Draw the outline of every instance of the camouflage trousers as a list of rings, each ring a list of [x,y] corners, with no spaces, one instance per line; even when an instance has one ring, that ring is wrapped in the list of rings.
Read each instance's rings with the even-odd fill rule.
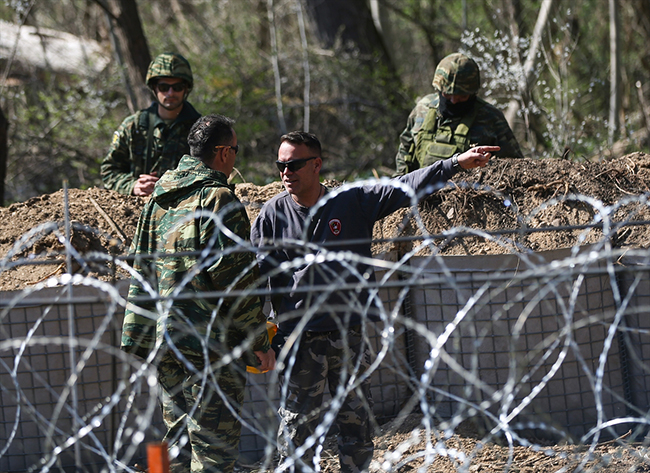
[[[237,458],[241,428],[240,422],[229,408],[228,404],[239,415],[244,398],[245,379],[241,367],[231,366],[224,367],[204,380],[200,373],[196,375],[196,370],[190,369],[170,350],[163,355],[158,365],[158,381],[162,389],[162,404],[163,420],[167,429],[165,437],[172,455],[176,448],[180,450],[177,457],[170,459],[170,472],[178,473],[232,472]],[[183,356],[199,370],[204,366],[204,360],[200,353],[193,353],[183,349]]]
[[[316,429],[322,421],[331,422],[331,416],[335,416],[334,425],[338,431],[338,447],[341,472],[358,472],[367,470],[373,455],[372,431],[370,417],[372,404],[368,379],[343,397],[336,392],[339,388],[344,389],[352,377],[356,380],[368,369],[370,362],[369,350],[358,330],[350,329],[343,338],[340,332],[305,332],[300,338],[300,343],[295,359],[295,364],[291,367],[291,354],[285,362],[287,366],[280,378],[281,390],[280,425],[278,435],[278,448],[280,456],[279,471],[313,471],[315,445],[321,445],[328,430]],[[333,400],[322,403],[327,383]]]

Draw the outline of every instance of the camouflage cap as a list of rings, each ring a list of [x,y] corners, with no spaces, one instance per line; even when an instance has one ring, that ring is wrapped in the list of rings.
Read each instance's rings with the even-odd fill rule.
[[[170,77],[182,79],[188,84],[188,94],[193,86],[193,77],[191,67],[188,61],[182,55],[175,53],[164,53],[159,55],[150,63],[146,77],[146,84],[152,91],[155,84],[155,79],[162,77]]]
[[[432,84],[435,89],[443,93],[453,95],[473,95],[477,93],[480,87],[480,74],[478,66],[474,60],[461,53],[454,53],[443,58],[438,65],[435,72]]]

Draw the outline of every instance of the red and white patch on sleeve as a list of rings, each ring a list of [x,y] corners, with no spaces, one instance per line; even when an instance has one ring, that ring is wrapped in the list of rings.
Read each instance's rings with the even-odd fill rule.
[[[342,227],[341,221],[338,219],[333,219],[329,221],[329,227],[332,233],[336,236],[340,234]]]

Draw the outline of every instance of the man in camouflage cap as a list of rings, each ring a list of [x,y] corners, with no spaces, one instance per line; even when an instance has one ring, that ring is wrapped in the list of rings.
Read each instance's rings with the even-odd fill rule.
[[[436,92],[421,99],[408,117],[407,126],[400,136],[400,143],[396,159],[397,174],[402,175],[419,168],[427,166],[436,161],[452,157],[475,146],[499,146],[501,150],[495,154],[500,157],[523,157],[520,147],[502,112],[477,96],[480,86],[480,72],[476,62],[462,53],[454,53],[444,58],[437,66],[432,84]]]
[[[249,237],[250,221],[227,178],[232,172],[238,147],[232,120],[219,115],[209,115],[199,119],[189,132],[188,140],[191,154],[182,157],[177,168],[166,172],[156,183],[152,197],[144,207],[132,244],[133,266],[140,278],[134,278],[129,289],[129,304],[124,317],[121,348],[156,363],[161,392],[164,423],[168,429],[165,438],[173,453],[178,446],[180,453],[170,462],[172,473],[201,472],[231,472],[237,459],[241,425],[238,419],[244,396],[246,365],[256,366],[263,371],[274,368],[276,354],[271,350],[260,298],[245,293],[259,279],[254,254],[239,247]],[[162,302],[151,301],[151,295],[160,295]]]
[[[105,187],[127,195],[150,196],[156,182],[165,171],[175,168],[182,155],[188,154],[187,136],[190,128],[200,115],[186,99],[193,87],[193,76],[189,62],[181,55],[174,53],[163,53],[156,57],[149,66],[146,78],[146,84],[154,95],[155,101],[149,108],[141,110],[125,119],[114,134],[109,151],[101,166],[101,174]]]

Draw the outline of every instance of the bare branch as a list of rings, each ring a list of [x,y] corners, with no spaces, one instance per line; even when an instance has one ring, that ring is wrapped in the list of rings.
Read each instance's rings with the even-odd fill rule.
[[[309,131],[310,119],[310,68],[308,52],[308,47],[306,35],[304,19],[302,11],[302,6],[300,0],[296,0],[296,8],[300,33],[303,60],[304,82],[303,102],[304,102],[303,130],[307,132]]]
[[[543,30],[548,20],[553,0],[544,0],[540,8],[527,56],[524,63],[518,86],[522,97],[526,96],[528,92],[528,85],[532,79],[537,53],[542,37]],[[505,113],[506,120],[512,125],[515,117],[520,107],[519,101],[512,99]]]
[[[276,106],[280,130],[283,135],[287,130],[283,111],[281,81],[279,67],[276,31],[274,8],[274,0],[267,0],[267,12],[269,20],[270,34],[272,52],[271,59],[274,73]]]

